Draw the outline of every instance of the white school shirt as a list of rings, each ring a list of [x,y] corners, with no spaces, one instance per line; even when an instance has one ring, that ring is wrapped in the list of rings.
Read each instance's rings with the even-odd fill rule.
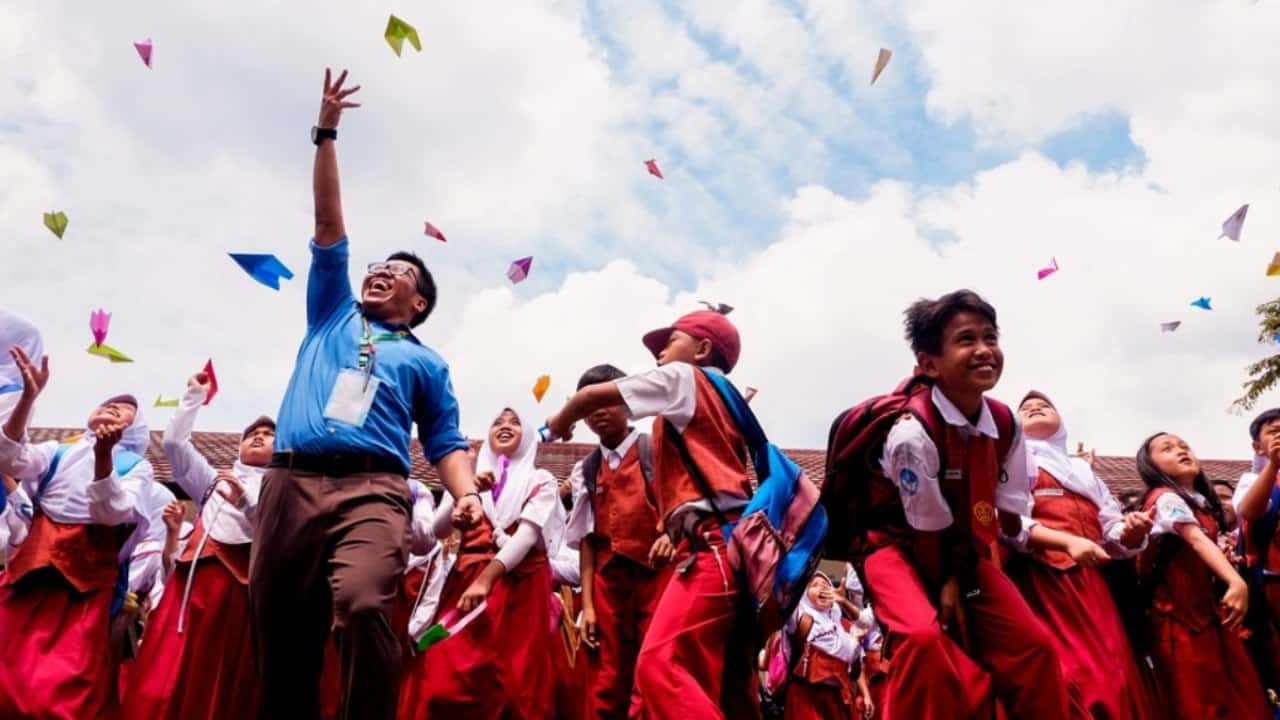
[[[1132,558],[1145,549],[1147,542],[1146,536],[1137,548],[1129,548],[1121,540],[1124,530],[1124,513],[1119,503],[1106,485],[1096,474],[1086,461],[1080,458],[1071,458],[1071,477],[1064,479],[1053,476],[1065,488],[1093,502],[1098,508],[1098,520],[1103,532],[1103,546],[1110,557],[1117,559]],[[1055,495],[1061,495],[1061,491],[1045,489],[1032,491],[1033,498]],[[1037,480],[1037,469],[1032,465],[1027,465],[1028,483],[1033,486]],[[1022,520],[1023,527],[1029,530],[1033,525],[1038,524],[1030,515],[1023,515]]]
[[[940,456],[936,445],[920,422],[915,417],[907,417],[893,425],[886,439],[881,464],[885,477],[891,480],[899,490],[907,522],[916,530],[933,532],[942,530],[952,525],[955,519],[939,485]],[[996,486],[996,505],[998,509],[1024,517],[1031,515],[1032,500],[1027,476],[1025,451],[1019,421],[1014,415],[1015,438],[1002,465],[1004,472]],[[977,423],[970,423],[964,415],[935,385],[931,391],[931,399],[944,422],[959,429],[961,437],[967,439],[982,435],[995,439],[999,439],[999,432],[989,407],[984,400]],[[1025,549],[1029,528],[1025,523],[1017,538],[1005,538],[1014,546]]]
[[[14,551],[25,541],[33,516],[33,508],[31,500],[20,484],[13,492],[9,493],[5,510],[0,515],[0,544],[11,558]]]
[[[568,547],[567,544],[562,543],[556,555],[550,559],[551,572],[553,585],[567,585],[576,588],[581,586],[580,554],[578,550]]]
[[[162,448],[171,465],[173,479],[198,506],[203,529],[211,538],[223,544],[234,545],[249,543],[253,540],[258,500],[265,468],[249,466],[236,460],[230,471],[245,489],[239,504],[230,503],[215,487],[217,473],[204,456],[196,450],[190,438],[198,411],[206,399],[203,387],[188,387],[164,432]]]
[[[420,558],[431,553],[438,543],[433,528],[435,510],[434,499],[428,487],[420,481],[411,479],[408,482],[412,505],[409,538],[409,548],[411,559],[415,556]]]
[[[138,498],[146,486],[153,482],[153,470],[149,461],[142,459],[122,478],[112,469],[109,476],[95,481],[94,439],[91,433],[87,433],[65,452],[43,494],[35,501],[43,512],[56,522],[71,524],[98,524],[111,526],[133,524],[135,528],[118,555],[121,561],[130,557],[135,546],[147,533],[150,520],[146,512],[140,512]],[[13,441],[0,432],[0,471],[18,480],[28,498],[36,498],[40,481],[50,466],[59,446],[57,440],[36,444]]]
[[[1184,524],[1200,525],[1191,508],[1183,497],[1174,492],[1163,493],[1158,499],[1154,507],[1153,520],[1153,526],[1149,536],[1153,538],[1166,534],[1177,535],[1177,526]],[[1204,509],[1207,504],[1203,496],[1192,490],[1191,495],[1193,499],[1200,508]]]
[[[571,549],[579,550],[582,539],[595,531],[594,509],[588,495],[583,468],[584,461],[578,461],[571,470],[570,481],[572,492],[572,508],[565,529],[565,542]],[[639,430],[633,428],[627,436],[616,448],[610,449],[601,444],[599,448],[602,456],[602,461],[612,470],[616,470],[632,447],[636,444],[641,434]],[[599,486],[597,477],[597,492]]]
[[[444,583],[451,570],[456,559],[456,553],[443,553],[443,545],[436,544],[428,554],[410,556],[409,569],[427,566],[433,560],[437,560],[436,565],[424,581],[424,585],[420,590],[420,596],[415,598],[408,625],[409,636],[416,642],[435,620]]]
[[[629,418],[660,417],[671,422],[677,432],[684,433],[694,416],[698,401],[696,373],[702,370],[720,374],[718,369],[710,367],[699,369],[688,363],[674,362],[615,381],[624,402]],[[671,511],[669,518],[660,518],[661,522],[671,527],[686,512],[712,513],[711,502],[705,498],[683,504]],[[750,499],[737,493],[718,492],[714,501],[720,511],[727,513],[746,506]]]
[[[139,510],[148,514],[149,522],[145,536],[141,537],[135,547],[130,558],[128,571],[129,579],[129,591],[135,593],[139,598],[152,593],[154,586],[164,584],[167,579],[164,572],[162,555],[167,532],[162,515],[163,509],[171,502],[177,501],[175,495],[161,483],[153,482],[145,485],[139,495]]]

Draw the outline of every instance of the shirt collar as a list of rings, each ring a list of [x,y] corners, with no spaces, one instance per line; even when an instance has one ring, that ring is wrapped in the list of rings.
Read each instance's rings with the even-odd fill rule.
[[[984,398],[980,415],[976,424],[970,422],[960,410],[934,384],[931,394],[932,400],[947,424],[968,429],[972,432],[988,436],[993,439],[999,439],[999,432],[989,408]]]
[[[600,447],[603,457],[607,460],[615,456],[619,461],[627,455],[632,445],[634,445],[639,436],[639,431],[633,427],[630,432],[624,440],[618,445],[616,449],[610,449],[601,444]]]

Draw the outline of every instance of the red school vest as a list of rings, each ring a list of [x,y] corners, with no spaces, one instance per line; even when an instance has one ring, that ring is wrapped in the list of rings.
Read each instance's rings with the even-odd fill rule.
[[[48,567],[55,568],[79,593],[114,589],[120,570],[118,555],[132,531],[132,525],[109,526],[94,524],[59,523],[50,518],[38,507],[35,512],[27,538],[11,558],[5,573],[5,585],[12,585],[31,572]]]
[[[204,544],[199,559],[216,558],[240,584],[247,587],[251,544],[223,544],[210,536]],[[195,549],[200,546],[201,539],[205,534],[202,517],[197,517],[194,529],[183,552],[178,559],[178,563],[189,564],[195,559]]]
[[[1101,545],[1104,541],[1102,528],[1098,519],[1099,507],[1093,501],[1066,488],[1052,475],[1040,467],[1032,492],[1034,503],[1032,518],[1047,527],[1087,539]],[[1066,570],[1076,566],[1076,562],[1064,551],[1037,548],[1031,553],[1036,559],[1058,570]]]
[[[658,534],[657,530],[659,519],[640,465],[637,444],[633,443],[617,468],[612,470],[602,459],[596,485],[596,491],[590,498],[596,525],[592,533],[598,549],[597,568],[603,568],[615,554],[647,567],[649,551]]]
[[[719,398],[715,388],[702,372],[695,370],[696,405],[693,417],[682,435],[691,457],[715,493],[730,493],[750,498],[752,492],[748,476],[745,443],[731,417]],[[665,440],[668,430],[667,423],[660,420],[653,425],[654,467],[658,516],[663,523],[675,509],[686,503],[703,499],[704,495],[690,475],[675,444]]]
[[[1215,575],[1189,545],[1176,536],[1167,536],[1151,544],[1139,555],[1137,565],[1139,576],[1148,576],[1152,573],[1166,543],[1174,543],[1168,563],[1154,580],[1152,610],[1169,616],[1198,632],[1218,620],[1215,593]],[[1192,503],[1188,503],[1197,522],[1211,541],[1217,543],[1218,528],[1214,518]],[[1153,514],[1158,498],[1174,490],[1161,488],[1149,493],[1142,509]]]

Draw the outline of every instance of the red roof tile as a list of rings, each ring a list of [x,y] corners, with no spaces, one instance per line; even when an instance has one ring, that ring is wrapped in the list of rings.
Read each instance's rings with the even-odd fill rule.
[[[1098,456],[1095,470],[1117,495],[1144,490],[1144,486],[1137,474],[1134,459],[1130,457]],[[595,445],[583,443],[556,443],[540,445],[538,451],[538,465],[559,478],[567,477],[575,463],[587,455]],[[215,467],[229,467],[237,457],[240,438],[233,433],[193,432],[193,442]],[[1243,460],[1202,460],[1203,467],[1210,480],[1226,480],[1234,484],[1240,475],[1249,469],[1251,462]],[[824,477],[825,450],[793,449],[784,452],[800,465],[813,480],[821,484]],[[161,449],[161,432],[152,432],[151,445],[146,455],[154,467],[156,479],[172,485],[171,471]],[[415,438],[411,448],[412,463],[411,476],[434,487],[439,484],[435,469],[424,460],[419,443]],[[54,428],[31,428],[30,437],[37,442],[73,437],[83,431],[76,429]],[[472,441],[477,447],[480,441]]]

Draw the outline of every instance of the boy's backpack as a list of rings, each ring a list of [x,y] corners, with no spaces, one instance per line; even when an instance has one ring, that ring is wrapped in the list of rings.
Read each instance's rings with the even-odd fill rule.
[[[891,479],[884,477],[881,461],[885,441],[892,426],[906,415],[915,417],[933,440],[939,452],[941,475],[947,475],[946,425],[931,398],[932,380],[918,375],[901,382],[890,394],[871,397],[836,417],[829,432],[825,478],[821,492],[821,502],[829,514],[843,519],[828,532],[825,554],[828,558],[849,560],[859,567],[867,554],[875,548],[868,542],[867,531],[872,528],[908,528],[898,490]],[[997,457],[1003,462],[1014,442],[1015,426],[1012,412],[1005,404],[987,398],[987,403],[998,430]]]
[[[123,607],[128,590],[129,559],[125,558],[120,564],[110,607],[110,616],[115,617]],[[69,443],[60,443],[45,474],[41,477],[37,487],[36,496],[33,500],[33,509],[55,475],[60,462],[66,453],[73,445]],[[128,450],[120,450],[113,454],[113,468],[117,476],[124,477],[144,460],[143,456]]]
[[[640,433],[636,440],[636,446],[639,465],[647,488],[651,486],[653,475],[653,453],[651,437],[648,433]],[[597,490],[597,482],[603,458],[600,448],[596,447],[582,462],[582,470],[585,487],[589,497]]]
[[[768,440],[753,413],[742,396],[727,378],[719,373],[701,371],[712,384],[747,445],[758,480],[757,489],[737,521],[730,523],[716,506],[711,486],[693,461],[682,435],[671,426],[666,434],[677,449],[692,478],[720,521],[726,542],[729,562],[751,601],[759,629],[764,637],[779,629],[798,603],[819,561],[828,526],[827,511],[818,503],[819,490],[799,466]]]

